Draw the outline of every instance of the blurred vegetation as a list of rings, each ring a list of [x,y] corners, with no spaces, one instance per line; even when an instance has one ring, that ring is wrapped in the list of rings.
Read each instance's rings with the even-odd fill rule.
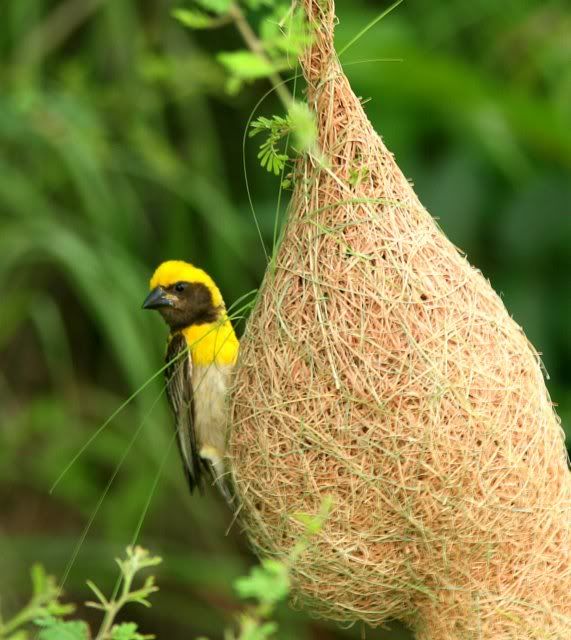
[[[155,379],[95,437],[99,428],[162,364],[165,331],[159,319],[139,311],[153,267],[164,258],[186,258],[209,270],[230,303],[259,285],[267,261],[245,190],[242,145],[245,123],[268,85],[248,83],[238,95],[228,95],[226,71],[214,54],[244,46],[232,25],[213,31],[191,33],[172,17],[171,10],[191,4],[182,0],[2,0],[0,11],[0,408],[0,586],[3,608],[14,610],[25,602],[28,568],[37,560],[65,579],[66,593],[73,602],[86,599],[85,578],[110,585],[109,559],[138,539],[166,559],[157,572],[162,586],[152,609],[137,616],[139,627],[162,638],[218,637],[238,606],[231,584],[254,560],[218,497],[189,498],[172,441],[172,426],[159,379]],[[353,45],[343,59],[354,89],[368,101],[367,112],[440,225],[502,293],[508,307],[542,354],[550,379],[550,390],[566,426],[571,425],[571,298],[569,290],[571,271],[571,16],[564,0],[451,0],[446,3],[408,0]],[[269,250],[274,234],[279,181],[258,166],[256,139],[246,142],[245,166],[261,234]],[[281,639],[359,637],[359,629],[342,631],[284,607],[278,610]],[[389,3],[363,0],[338,0],[337,42],[341,48]],[[284,113],[274,95],[268,96],[254,116]],[[92,442],[53,491],[49,489],[79,449],[93,436]],[[368,638],[404,638],[403,631],[368,631]]]

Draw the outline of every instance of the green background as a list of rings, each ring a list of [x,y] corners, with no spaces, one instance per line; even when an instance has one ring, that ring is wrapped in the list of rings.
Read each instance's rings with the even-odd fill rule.
[[[150,611],[128,611],[146,632],[171,640],[205,634],[220,639],[238,605],[231,582],[254,562],[245,541],[225,510],[217,496],[189,498],[175,448],[169,448],[173,428],[158,379],[151,383],[93,441],[50,495],[50,485],[101,424],[162,365],[165,329],[158,317],[140,310],[152,269],[164,258],[183,258],[204,267],[218,282],[228,303],[259,285],[266,261],[247,200],[242,159],[243,129],[253,107],[269,87],[262,82],[248,87],[238,97],[225,94],[225,76],[213,53],[243,46],[231,25],[217,32],[191,33],[169,16],[176,4],[165,0],[0,0],[0,590],[5,616],[22,603],[28,589],[27,568],[38,559],[60,578],[78,548],[66,582],[66,595],[75,601],[87,598],[86,577],[110,589],[117,574],[111,559],[138,534],[139,542],[165,558],[158,574],[160,590]],[[549,388],[565,425],[571,425],[571,249],[571,15],[563,1],[517,0],[408,0],[349,49],[343,60],[356,93],[368,99],[367,112],[426,205],[450,237],[487,276],[540,352],[550,377]],[[271,246],[279,181],[257,166],[255,140],[246,145],[246,163],[249,186],[266,245]],[[359,628],[343,631],[282,608],[280,638],[359,638]],[[338,0],[337,43],[341,47],[389,3]],[[272,96],[259,108],[258,115],[282,113]],[[403,631],[368,631],[368,638],[404,638]],[[399,58],[400,62],[374,61],[380,58]]]

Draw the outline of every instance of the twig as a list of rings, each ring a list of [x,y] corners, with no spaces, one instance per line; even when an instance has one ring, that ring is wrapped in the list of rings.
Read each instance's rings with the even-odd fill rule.
[[[254,53],[270,65],[272,64],[268,57],[262,44],[246,19],[241,9],[236,3],[232,3],[228,12],[247,46]],[[268,77],[276,92],[276,93],[286,109],[292,104],[293,98],[290,92],[284,84],[282,79],[278,73],[274,72],[268,76]]]

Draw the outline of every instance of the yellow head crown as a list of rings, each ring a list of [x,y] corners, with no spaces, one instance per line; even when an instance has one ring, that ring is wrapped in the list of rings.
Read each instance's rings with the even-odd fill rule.
[[[200,283],[206,286],[209,290],[212,296],[213,305],[216,307],[224,307],[223,298],[218,288],[210,276],[204,271],[187,262],[178,260],[171,260],[161,263],[154,273],[150,281],[150,288],[151,290],[159,286],[165,288],[179,282]]]

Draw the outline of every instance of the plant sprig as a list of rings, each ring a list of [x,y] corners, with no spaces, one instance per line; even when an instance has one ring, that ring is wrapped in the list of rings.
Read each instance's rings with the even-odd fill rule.
[[[227,91],[234,95],[247,83],[264,78],[268,79],[287,110],[286,116],[275,115],[270,118],[260,117],[251,123],[249,137],[265,134],[258,153],[261,166],[271,173],[281,175],[291,157],[288,152],[291,133],[294,137],[294,152],[299,153],[316,151],[316,128],[313,115],[304,103],[294,100],[279,74],[286,69],[296,69],[300,55],[311,42],[311,35],[303,9],[295,4],[291,5],[273,0],[244,0],[243,4],[250,10],[267,9],[261,20],[258,34],[250,25],[238,2],[230,0],[194,0],[194,8],[175,9],[172,14],[181,24],[193,29],[215,28],[231,22],[236,26],[246,45],[246,49],[219,52],[217,58],[228,74]],[[283,180],[282,186],[288,187],[290,180]]]
[[[333,506],[332,498],[328,495],[323,501],[317,514],[296,513],[292,517],[303,526],[303,534],[288,556],[282,561],[269,558],[261,560],[260,564],[252,568],[249,575],[237,579],[234,584],[235,589],[241,599],[251,599],[255,602],[238,615],[237,622],[238,626],[237,631],[227,630],[225,634],[225,640],[268,640],[273,637],[278,629],[278,625],[273,619],[277,605],[288,597],[291,590],[291,574],[297,560],[311,543],[312,538],[322,530]]]
[[[173,9],[172,16],[186,27],[193,29],[211,29],[221,27],[233,23],[244,41],[246,48],[233,51],[223,51],[218,53],[217,58],[228,74],[227,89],[230,94],[237,94],[245,84],[261,78],[269,79],[285,107],[289,107],[292,97],[279,74],[286,69],[294,69],[297,65],[297,58],[310,41],[310,33],[302,9],[274,0],[244,0],[243,4],[247,9],[255,11],[264,10],[258,33],[251,27],[239,3],[232,0],[193,0],[193,7]]]
[[[75,611],[75,605],[60,602],[61,591],[54,577],[47,574],[44,568],[39,564],[33,566],[31,572],[32,596],[29,602],[13,617],[5,622],[0,615],[0,640],[30,640],[29,626],[32,622],[39,629],[34,636],[38,640],[90,640],[92,636],[88,624],[82,620],[67,620],[63,618]],[[161,561],[159,557],[151,556],[147,550],[138,547],[127,547],[125,559],[115,559],[121,571],[121,589],[119,595],[106,598],[98,587],[91,581],[86,581],[98,601],[86,602],[86,606],[98,609],[104,612],[104,617],[94,640],[149,640],[154,636],[139,634],[136,623],[128,622],[115,624],[115,619],[118,613],[126,604],[135,603],[150,607],[149,596],[158,590],[154,576],[148,576],[141,587],[133,589],[133,583],[138,573],[144,569],[158,565]]]
[[[137,589],[132,588],[135,577],[141,570],[158,565],[163,560],[159,557],[151,556],[148,551],[138,546],[128,546],[126,552],[126,560],[116,559],[121,572],[121,590],[117,597],[106,598],[101,591],[92,581],[88,580],[87,584],[98,600],[85,602],[86,606],[100,610],[105,614],[100,628],[95,640],[140,640],[153,637],[139,634],[134,623],[115,625],[114,621],[121,608],[130,603],[137,603],[147,607],[151,606],[148,599],[152,593],[158,591],[154,576],[147,576],[142,586]]]
[[[158,590],[154,575],[147,576],[141,586],[134,587],[135,581],[141,571],[158,565],[163,560],[138,546],[128,546],[124,559],[116,559],[121,575],[121,587],[107,598],[101,589],[90,580],[86,583],[96,598],[84,604],[105,614],[96,635],[92,637],[88,624],[82,620],[65,620],[64,617],[76,610],[74,605],[61,603],[59,599],[61,594],[54,577],[48,575],[40,565],[34,565],[31,572],[33,594],[28,604],[11,619],[5,622],[0,615],[0,640],[31,640],[27,627],[33,622],[38,630],[36,640],[123,640],[151,640],[154,636],[139,633],[137,626],[134,622],[115,623],[116,616],[127,604],[136,603],[150,608],[149,597]],[[225,630],[224,640],[269,640],[279,628],[273,618],[277,605],[286,599],[291,589],[291,574],[297,560],[310,544],[312,537],[321,531],[332,507],[332,500],[326,497],[317,514],[295,513],[292,517],[304,527],[301,537],[285,560],[264,559],[245,576],[237,579],[233,585],[240,599],[254,600],[236,617],[237,628]]]
[[[43,566],[36,564],[31,568],[32,595],[28,603],[16,614],[5,622],[0,615],[0,640],[24,640],[28,637],[23,627],[38,619],[46,619],[65,616],[73,612],[76,608],[71,604],[64,604],[60,602],[60,591],[54,577],[47,574]]]
[[[270,118],[261,116],[252,122],[250,126],[249,137],[253,137],[264,133],[266,137],[260,145],[258,156],[261,166],[278,176],[285,167],[286,162],[290,159],[287,153],[282,152],[279,147],[280,143],[292,130],[292,125],[289,116],[281,116],[275,115]]]
[[[276,175],[282,173],[288,161],[292,160],[288,152],[290,147],[289,142],[290,135],[293,135],[293,143],[291,147],[295,153],[312,152],[317,155],[316,146],[317,135],[314,116],[305,103],[296,101],[291,104],[286,116],[274,115],[270,118],[261,116],[251,122],[250,126],[249,137],[254,137],[259,134],[266,135],[259,148],[258,158],[262,167]],[[289,182],[283,185],[289,187]]]

